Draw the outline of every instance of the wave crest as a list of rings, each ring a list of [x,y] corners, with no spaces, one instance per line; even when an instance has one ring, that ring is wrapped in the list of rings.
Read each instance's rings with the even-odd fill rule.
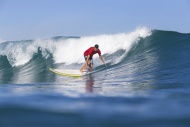
[[[7,58],[9,62],[12,66],[17,66],[25,64],[32,59],[32,58],[35,53],[38,53],[39,48],[42,52],[42,56],[47,59],[51,53],[53,55],[53,59],[55,63],[62,63],[69,64],[78,63],[82,63],[84,62],[83,57],[83,52],[88,48],[95,45],[95,44],[99,44],[100,48],[102,52],[102,55],[107,54],[112,54],[117,51],[121,49],[125,51],[125,53],[118,58],[117,62],[121,60],[131,48],[134,44],[138,43],[139,39],[142,38],[149,36],[151,32],[148,28],[144,27],[141,27],[130,33],[125,33],[110,35],[103,35],[87,37],[66,37],[47,39],[26,40],[22,41],[5,42],[1,44],[0,45],[0,55],[7,56]],[[94,56],[97,57],[97,55]]]

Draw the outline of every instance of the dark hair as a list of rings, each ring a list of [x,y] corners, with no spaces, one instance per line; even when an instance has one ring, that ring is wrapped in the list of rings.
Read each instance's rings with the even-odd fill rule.
[[[97,43],[94,47],[98,49],[99,47],[99,45]]]

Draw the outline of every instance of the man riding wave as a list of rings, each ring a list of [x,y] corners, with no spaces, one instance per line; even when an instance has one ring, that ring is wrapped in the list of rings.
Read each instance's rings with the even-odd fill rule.
[[[85,63],[80,70],[81,73],[83,73],[83,70],[87,69],[88,65],[89,67],[88,71],[91,71],[93,67],[93,55],[97,53],[98,53],[99,57],[104,64],[106,65],[106,63],[105,63],[103,58],[101,54],[101,52],[99,48],[99,45],[96,44],[94,47],[91,47],[84,52]]]

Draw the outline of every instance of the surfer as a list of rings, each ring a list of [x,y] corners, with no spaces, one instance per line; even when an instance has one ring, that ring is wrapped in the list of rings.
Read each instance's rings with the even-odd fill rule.
[[[84,52],[85,63],[80,70],[81,73],[83,73],[83,69],[84,70],[89,66],[88,72],[89,70],[90,72],[93,67],[93,55],[97,53],[99,54],[99,57],[104,64],[106,65],[106,63],[105,63],[103,58],[101,54],[101,52],[99,48],[99,45],[96,44],[94,47],[91,47]]]

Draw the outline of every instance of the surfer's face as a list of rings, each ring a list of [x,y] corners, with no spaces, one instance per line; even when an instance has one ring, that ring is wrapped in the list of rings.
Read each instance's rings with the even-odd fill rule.
[[[98,48],[94,48],[94,51],[98,51]]]

